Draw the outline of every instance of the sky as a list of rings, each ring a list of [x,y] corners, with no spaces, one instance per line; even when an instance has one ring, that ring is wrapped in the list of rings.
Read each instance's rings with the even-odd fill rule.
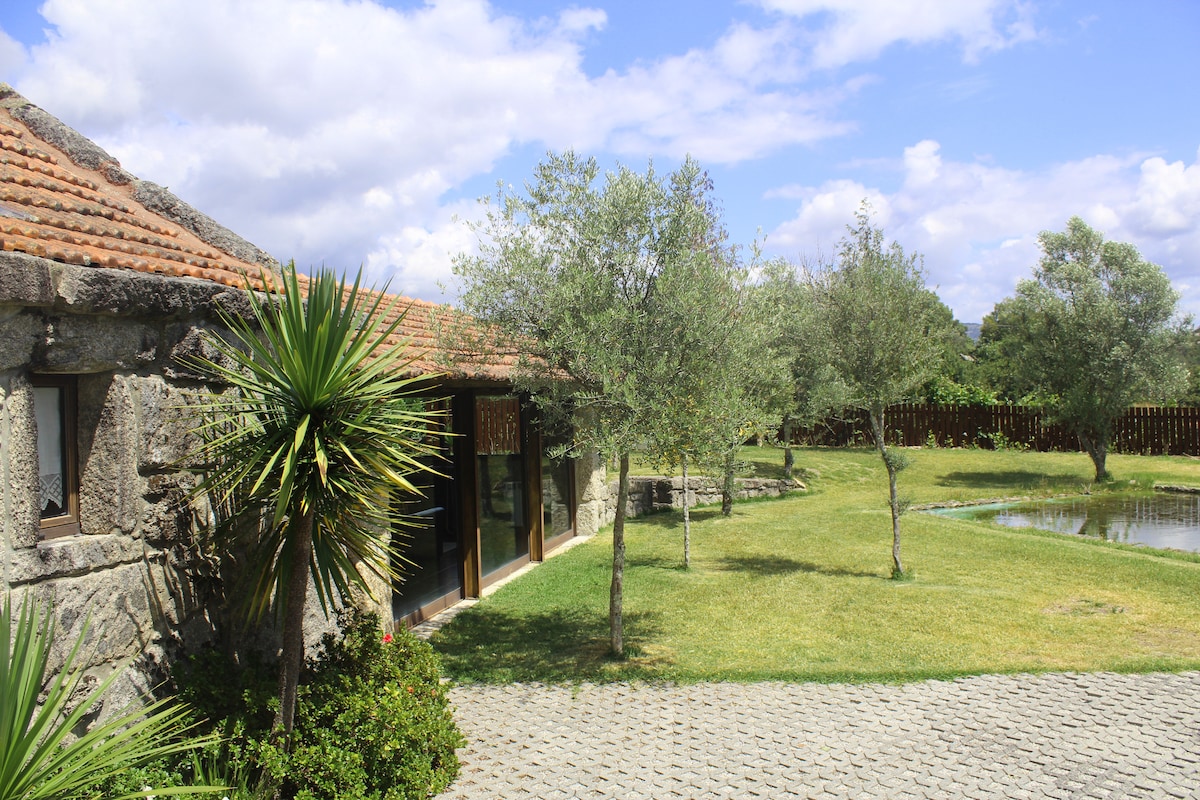
[[[425,3],[373,0],[6,0],[0,10],[0,79],[100,145],[137,176],[161,185],[281,260],[366,273],[369,282],[409,296],[450,303],[458,296],[451,257],[475,246],[467,222],[482,215],[478,199],[504,184],[522,188],[546,153],[571,148],[610,169],[620,164],[665,175],[690,154],[709,172],[733,242],[798,262],[829,257],[865,199],[888,239],[924,256],[928,283],[963,322],[977,322],[1031,274],[1040,254],[1036,236],[1078,215],[1110,239],[1131,242],[1169,274],[1185,312],[1200,316],[1200,5],[1186,0],[751,0],[745,2],[464,0]]]

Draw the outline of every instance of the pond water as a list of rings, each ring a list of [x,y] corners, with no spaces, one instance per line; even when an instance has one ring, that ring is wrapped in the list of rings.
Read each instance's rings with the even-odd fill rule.
[[[1156,493],[1129,495],[1098,495],[1046,500],[933,509],[933,513],[957,518],[988,521],[1011,527],[1031,527],[1063,533],[1069,533],[1118,542],[1140,544],[1152,547],[1200,552],[1200,495]]]

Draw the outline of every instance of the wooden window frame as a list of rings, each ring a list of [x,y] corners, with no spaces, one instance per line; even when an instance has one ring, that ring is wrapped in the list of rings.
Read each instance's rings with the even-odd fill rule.
[[[61,425],[64,444],[64,463],[63,487],[66,504],[66,513],[53,517],[39,519],[39,542],[80,534],[79,509],[78,445],[77,433],[78,425],[77,380],[73,375],[33,375],[30,379],[31,386],[39,388],[62,388],[62,420]]]

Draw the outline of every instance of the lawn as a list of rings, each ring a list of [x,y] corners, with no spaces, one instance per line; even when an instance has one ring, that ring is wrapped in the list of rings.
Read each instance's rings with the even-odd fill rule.
[[[877,455],[868,450],[800,449],[795,462],[810,490],[781,500],[737,505],[730,519],[709,508],[693,512],[692,569],[682,569],[682,516],[668,512],[629,522],[625,595],[627,660],[607,658],[607,609],[612,547],[606,532],[550,560],[461,614],[432,639],[448,675],[458,681],[754,680],[891,681],[985,673],[1060,670],[1150,671],[1200,668],[1200,557],[909,512],[903,519],[903,551],[911,580],[892,581],[886,475]],[[1090,489],[1091,461],[1077,454],[912,449],[913,465],[900,476],[901,493],[915,503],[1074,493]],[[1112,455],[1109,466],[1121,488],[1147,488],[1156,481],[1200,486],[1200,460]],[[781,472],[781,450],[746,448],[751,473],[767,477]]]

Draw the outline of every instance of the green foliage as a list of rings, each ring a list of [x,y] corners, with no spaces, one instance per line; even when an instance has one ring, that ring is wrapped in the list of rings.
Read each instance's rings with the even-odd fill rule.
[[[1182,343],[1190,336],[1190,322],[1175,317],[1178,295],[1161,268],[1144,260],[1132,245],[1108,241],[1075,216],[1064,233],[1044,232],[1038,237],[1044,253],[1031,279],[1020,282],[1015,296],[998,305],[993,317],[1004,322],[998,345],[1022,383],[1040,395],[1048,415],[1077,434],[1094,462],[1097,481],[1107,478],[1105,462],[1113,422],[1134,402],[1150,399],[1173,399],[1185,389],[1187,374],[1179,358]]]
[[[906,253],[896,241],[885,246],[883,231],[872,224],[868,206],[864,203],[853,226],[839,245],[837,264],[809,271],[806,276],[813,307],[807,332],[835,389],[823,390],[828,397],[841,396],[843,406],[867,411],[875,446],[887,469],[893,534],[892,557],[895,572],[903,572],[900,554],[900,516],[902,511],[897,493],[896,476],[902,464],[887,446],[886,409],[891,405],[912,399],[939,368],[950,344],[963,331],[934,293],[926,288],[920,256]]]
[[[729,343],[729,321],[741,312],[740,269],[724,238],[707,177],[691,158],[664,180],[650,167],[643,175],[623,166],[602,176],[596,161],[567,153],[548,155],[522,193],[502,188],[494,201],[485,199],[488,219],[476,228],[480,254],[457,256],[453,268],[463,283],[462,310],[490,327],[482,337],[463,342],[464,349],[478,353],[494,352],[497,346],[516,347],[518,361],[513,380],[536,403],[548,428],[571,433],[574,451],[595,448],[607,457],[631,451],[656,435],[662,398],[678,383],[702,388],[706,377],[698,368]]]
[[[319,600],[326,613],[336,599],[348,600],[351,586],[371,591],[363,571],[390,581],[398,579],[399,539],[389,534],[396,520],[389,497],[417,491],[409,475],[430,470],[438,449],[427,438],[440,416],[412,402],[417,383],[428,376],[413,376],[407,343],[391,341],[405,317],[397,298],[360,289],[361,271],[351,286],[328,270],[317,271],[303,290],[293,263],[283,272],[282,295],[263,298],[248,290],[253,322],[223,314],[232,339],[210,338],[220,359],[197,359],[194,365],[232,390],[208,395],[196,408],[206,418],[199,430],[204,444],[193,456],[208,468],[196,492],[210,494],[226,512],[221,529],[238,537],[253,531],[250,559],[254,585],[246,595],[251,613],[260,616],[270,604],[284,621],[279,723],[286,732],[292,728],[296,683],[303,654],[303,614],[311,566]],[[229,550],[230,542],[216,542],[218,551]]]
[[[865,205],[839,247],[836,264],[808,270],[807,279],[815,310],[808,333],[824,356],[824,366],[841,389],[844,406],[880,412],[888,406],[916,398],[922,385],[936,373],[948,343],[956,332],[952,318],[935,294],[926,288],[920,256],[905,253],[899,243],[884,244],[883,230],[873,226]]]
[[[75,795],[125,772],[161,758],[203,746],[206,738],[193,738],[194,727],[186,707],[165,699],[118,714],[72,738],[122,671],[118,669],[77,702],[72,698],[80,689],[83,665],[79,656],[87,633],[86,625],[67,654],[60,669],[52,676],[50,662],[55,626],[52,613],[43,610],[35,600],[26,599],[14,620],[11,596],[6,596],[0,618],[0,741],[0,800],[57,800]],[[155,794],[179,794],[184,790],[165,788],[173,781],[170,775],[148,770],[143,776],[148,782],[115,793],[119,796],[143,796],[143,786],[151,786]],[[219,791],[219,787],[188,787],[187,792]]]
[[[998,450],[1014,450],[1023,451],[1029,449],[1029,445],[1023,442],[1011,440],[1001,431],[981,434],[981,437],[991,445],[991,449]]]
[[[769,359],[763,373],[763,394],[767,397],[766,406],[784,421],[798,427],[811,426],[823,421],[831,412],[848,406],[844,385],[832,365],[831,338],[826,328],[813,284],[798,273],[794,266],[780,259],[763,264],[761,282],[756,288],[754,301],[756,305],[771,312],[764,327],[769,333],[765,346]]]
[[[466,744],[453,722],[445,691],[441,686],[438,661],[429,646],[404,629],[381,637],[378,617],[357,614],[349,620],[341,639],[326,635],[318,663],[298,709],[298,731],[281,778],[285,789],[294,785],[297,798],[317,800],[417,800],[442,793],[458,773],[456,748]]]
[[[642,175],[623,166],[602,176],[596,162],[568,152],[548,155],[522,193],[501,187],[494,202],[487,200],[487,220],[475,227],[479,254],[457,256],[453,269],[462,281],[461,305],[473,321],[459,331],[455,348],[482,355],[510,347],[517,359],[511,380],[531,398],[548,430],[568,437],[575,455],[594,449],[627,465],[629,453],[645,444],[658,453],[685,450],[700,442],[707,426],[689,422],[687,402],[697,402],[698,418],[740,422],[737,413],[713,409],[709,399],[728,400],[730,383],[706,374],[706,360],[729,360],[726,344],[736,341],[733,324],[741,314],[740,269],[725,239],[707,177],[692,158],[663,180],[650,168]],[[614,528],[609,638],[614,655],[622,656],[623,503],[619,501]],[[627,473],[621,470],[619,497],[628,491]]]
[[[182,678],[185,691],[227,737],[220,750],[210,753],[204,772],[222,764],[227,781],[242,787],[235,800],[272,793],[286,800],[417,800],[445,791],[458,773],[455,749],[465,744],[453,721],[445,690],[441,687],[439,661],[430,647],[403,629],[384,636],[377,615],[350,612],[340,620],[342,636],[325,635],[319,655],[308,663],[300,685],[295,725],[289,747],[278,744],[271,735],[272,685],[268,672],[252,661],[238,668],[213,653],[194,659]]]
[[[199,755],[193,753],[187,765],[195,781],[225,786],[229,787],[226,795],[233,800],[277,800],[274,785],[269,781],[263,780],[250,764],[239,760],[226,760],[220,748],[213,746],[208,748]]]
[[[1191,406],[1200,406],[1200,329],[1195,329],[1179,343],[1179,359],[1186,367],[1188,371],[1188,379],[1187,388],[1179,398],[1180,404]]]
[[[998,401],[997,393],[974,383],[959,383],[943,374],[937,374],[929,381],[926,388],[928,402],[938,405],[995,405]]]
[[[912,464],[912,460],[910,456],[902,450],[894,447],[888,447],[884,450],[883,457],[885,465],[890,472],[898,473],[908,468]]]
[[[201,749],[187,753],[161,757],[140,766],[129,768],[107,778],[79,793],[80,798],[112,798],[141,795],[147,792],[154,796],[171,794],[163,789],[175,789],[184,797],[199,797],[198,793],[210,791],[198,787],[210,786],[232,800],[274,800],[274,787],[270,782],[260,780],[258,771],[244,754],[247,748],[244,738],[240,737],[228,741],[211,742]]]
[[[251,610],[260,615],[272,602],[278,613],[286,610],[286,579],[295,560],[291,521],[304,512],[315,515],[313,558],[318,596],[323,606],[348,597],[350,584],[369,589],[355,562],[382,578],[394,578],[393,551],[379,533],[392,527],[391,507],[380,500],[393,492],[417,492],[408,475],[430,469],[422,459],[437,456],[425,438],[440,417],[412,401],[417,380],[407,368],[414,357],[403,342],[389,343],[405,317],[396,297],[360,288],[361,272],[351,286],[328,270],[318,271],[302,289],[293,263],[284,271],[282,297],[263,298],[248,290],[254,322],[223,314],[232,339],[209,338],[220,358],[196,360],[195,367],[237,391],[206,395],[194,408],[206,418],[199,430],[206,440],[194,458],[210,466],[198,491],[213,494],[220,504],[236,503],[225,521],[232,524],[264,514],[268,523],[253,560],[259,569]]]
[[[1034,384],[1017,368],[1016,361],[1019,357],[1020,343],[1014,333],[1025,327],[1024,309],[1018,307],[1011,297],[996,304],[993,309],[982,321],[979,340],[972,354],[976,361],[969,372],[973,381],[995,393],[998,399],[1006,403],[1025,404],[1025,400],[1034,390]]]
[[[710,246],[705,257],[696,259],[687,269],[675,269],[661,276],[655,290],[662,301],[653,311],[661,339],[656,344],[665,356],[647,360],[645,380],[648,416],[647,434],[641,443],[641,451],[664,467],[678,468],[686,457],[690,466],[724,468],[729,452],[772,426],[763,405],[760,388],[768,330],[759,304],[755,303],[747,279],[754,266],[746,268],[739,263],[734,249],[724,246],[724,234],[717,211],[710,206]]]

